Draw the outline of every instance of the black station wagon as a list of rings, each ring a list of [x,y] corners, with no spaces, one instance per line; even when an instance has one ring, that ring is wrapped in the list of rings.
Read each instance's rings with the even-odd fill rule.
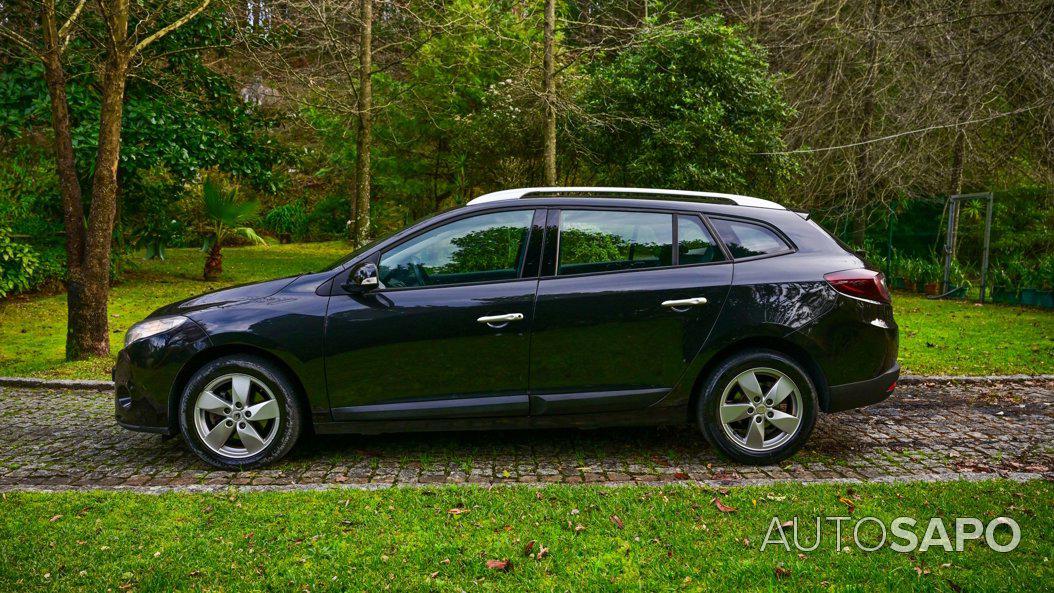
[[[130,329],[114,370],[117,421],[128,429],[183,436],[189,447],[207,463],[230,469],[255,467],[282,458],[304,432],[345,433],[696,423],[713,446],[739,463],[768,464],[787,458],[805,443],[820,412],[837,412],[877,402],[891,394],[899,374],[897,328],[883,277],[803,214],[764,200],[727,194],[624,188],[538,188],[509,190],[485,195],[359,250],[322,271],[217,291],[164,307]]]

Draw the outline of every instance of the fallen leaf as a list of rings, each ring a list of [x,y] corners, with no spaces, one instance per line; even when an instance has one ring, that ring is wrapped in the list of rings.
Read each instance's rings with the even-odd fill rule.
[[[430,578],[433,579],[437,578],[439,574],[439,571],[435,571],[430,574]]]
[[[452,561],[448,558],[445,558],[445,559],[441,561],[441,564],[449,565],[451,562]]]
[[[535,556],[537,560],[540,560],[549,554],[549,548],[545,547],[541,547],[540,549]]]
[[[784,521],[781,525],[782,528],[788,528],[793,527],[794,523],[792,520],[786,520],[788,521]]]
[[[746,547],[750,547],[751,543],[750,539],[748,538],[744,538],[742,541],[743,545]]]
[[[774,569],[775,574],[778,579],[783,579],[791,575],[791,570],[787,568],[782,565],[777,565]]]
[[[536,543],[536,540],[530,540],[526,545],[524,551],[524,556],[532,556],[532,551]]]
[[[612,515],[610,518],[613,524],[619,529],[623,529],[624,527],[623,521],[616,515]]]
[[[502,560],[488,560],[486,564],[487,568],[493,570],[504,572],[510,571],[512,566],[511,562],[507,558]]]
[[[677,472],[673,474],[673,477],[678,480],[687,480],[689,479],[689,475],[687,473],[683,472]]]
[[[853,513],[855,510],[855,503],[850,499],[846,497],[839,497],[839,501],[846,505],[849,513]]]
[[[49,521],[53,523],[57,521],[63,517],[63,515],[62,514],[59,514],[52,516]]]
[[[577,524],[574,528],[574,533],[578,533],[585,530],[586,528],[585,526],[581,524]]]
[[[715,497],[713,501],[716,507],[720,512],[727,513],[735,512],[736,508],[724,504],[719,498]]]
[[[448,514],[456,516],[470,512],[470,509],[456,508],[452,508],[448,510]]]

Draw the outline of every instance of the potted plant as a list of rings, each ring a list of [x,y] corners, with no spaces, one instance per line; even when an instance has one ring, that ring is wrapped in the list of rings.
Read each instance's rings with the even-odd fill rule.
[[[1038,277],[1037,284],[1039,288],[1036,294],[1036,304],[1041,307],[1046,308],[1054,308],[1054,256],[1048,256],[1041,259],[1037,267]]]
[[[1001,266],[995,266],[990,269],[989,276],[989,283],[991,287],[990,296],[992,302],[1001,303],[1013,303],[1016,299],[1016,290],[1007,269]]]
[[[1026,270],[1022,277],[1022,284],[1020,301],[1022,305],[1034,306],[1038,304],[1038,297],[1040,277],[1040,273],[1037,265]]]
[[[928,295],[938,295],[940,290],[940,279],[942,268],[939,263],[931,260],[924,260],[920,262],[921,271],[920,275],[922,279],[920,283],[924,293]]]
[[[203,190],[204,211],[209,222],[209,230],[201,250],[207,253],[203,276],[207,280],[217,279],[222,273],[222,247],[225,240],[233,236],[240,237],[252,243],[267,246],[266,241],[248,226],[239,226],[253,219],[259,207],[259,203],[255,201],[243,201],[239,199],[237,187],[226,189],[217,178],[210,176],[204,181]]]
[[[899,284],[903,289],[913,291],[915,290],[914,277],[914,260],[910,258],[902,258],[898,260],[896,272]]]
[[[947,297],[957,299],[964,299],[972,284],[968,278],[965,271],[957,261],[953,261],[951,267],[949,281],[950,285]]]

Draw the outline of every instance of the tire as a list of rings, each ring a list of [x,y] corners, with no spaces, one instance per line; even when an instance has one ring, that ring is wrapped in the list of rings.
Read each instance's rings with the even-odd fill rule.
[[[302,430],[303,419],[293,382],[270,362],[252,355],[228,355],[207,363],[194,374],[184,387],[179,404],[180,429],[186,443],[197,456],[211,465],[225,470],[243,470],[263,466],[278,460],[288,453],[297,441]]]
[[[708,376],[697,401],[696,418],[707,441],[727,457],[737,462],[752,465],[773,465],[791,456],[803,446],[814,428],[818,410],[817,389],[806,371],[793,359],[779,352],[762,349],[752,349],[735,354],[721,362]]]

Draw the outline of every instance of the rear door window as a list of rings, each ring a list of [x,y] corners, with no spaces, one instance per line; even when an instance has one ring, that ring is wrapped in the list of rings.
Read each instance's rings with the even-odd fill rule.
[[[722,260],[724,257],[719,248],[704,225],[701,219],[696,216],[678,215],[677,220],[678,250],[678,265],[688,265],[708,263]]]
[[[758,224],[735,220],[712,218],[711,222],[720,238],[725,244],[734,258],[738,259],[789,252],[791,248],[781,237],[768,227]]]
[[[673,243],[673,218],[671,214],[644,212],[629,212],[590,210],[562,210],[560,219],[557,275],[567,275],[652,268],[672,265]]]

